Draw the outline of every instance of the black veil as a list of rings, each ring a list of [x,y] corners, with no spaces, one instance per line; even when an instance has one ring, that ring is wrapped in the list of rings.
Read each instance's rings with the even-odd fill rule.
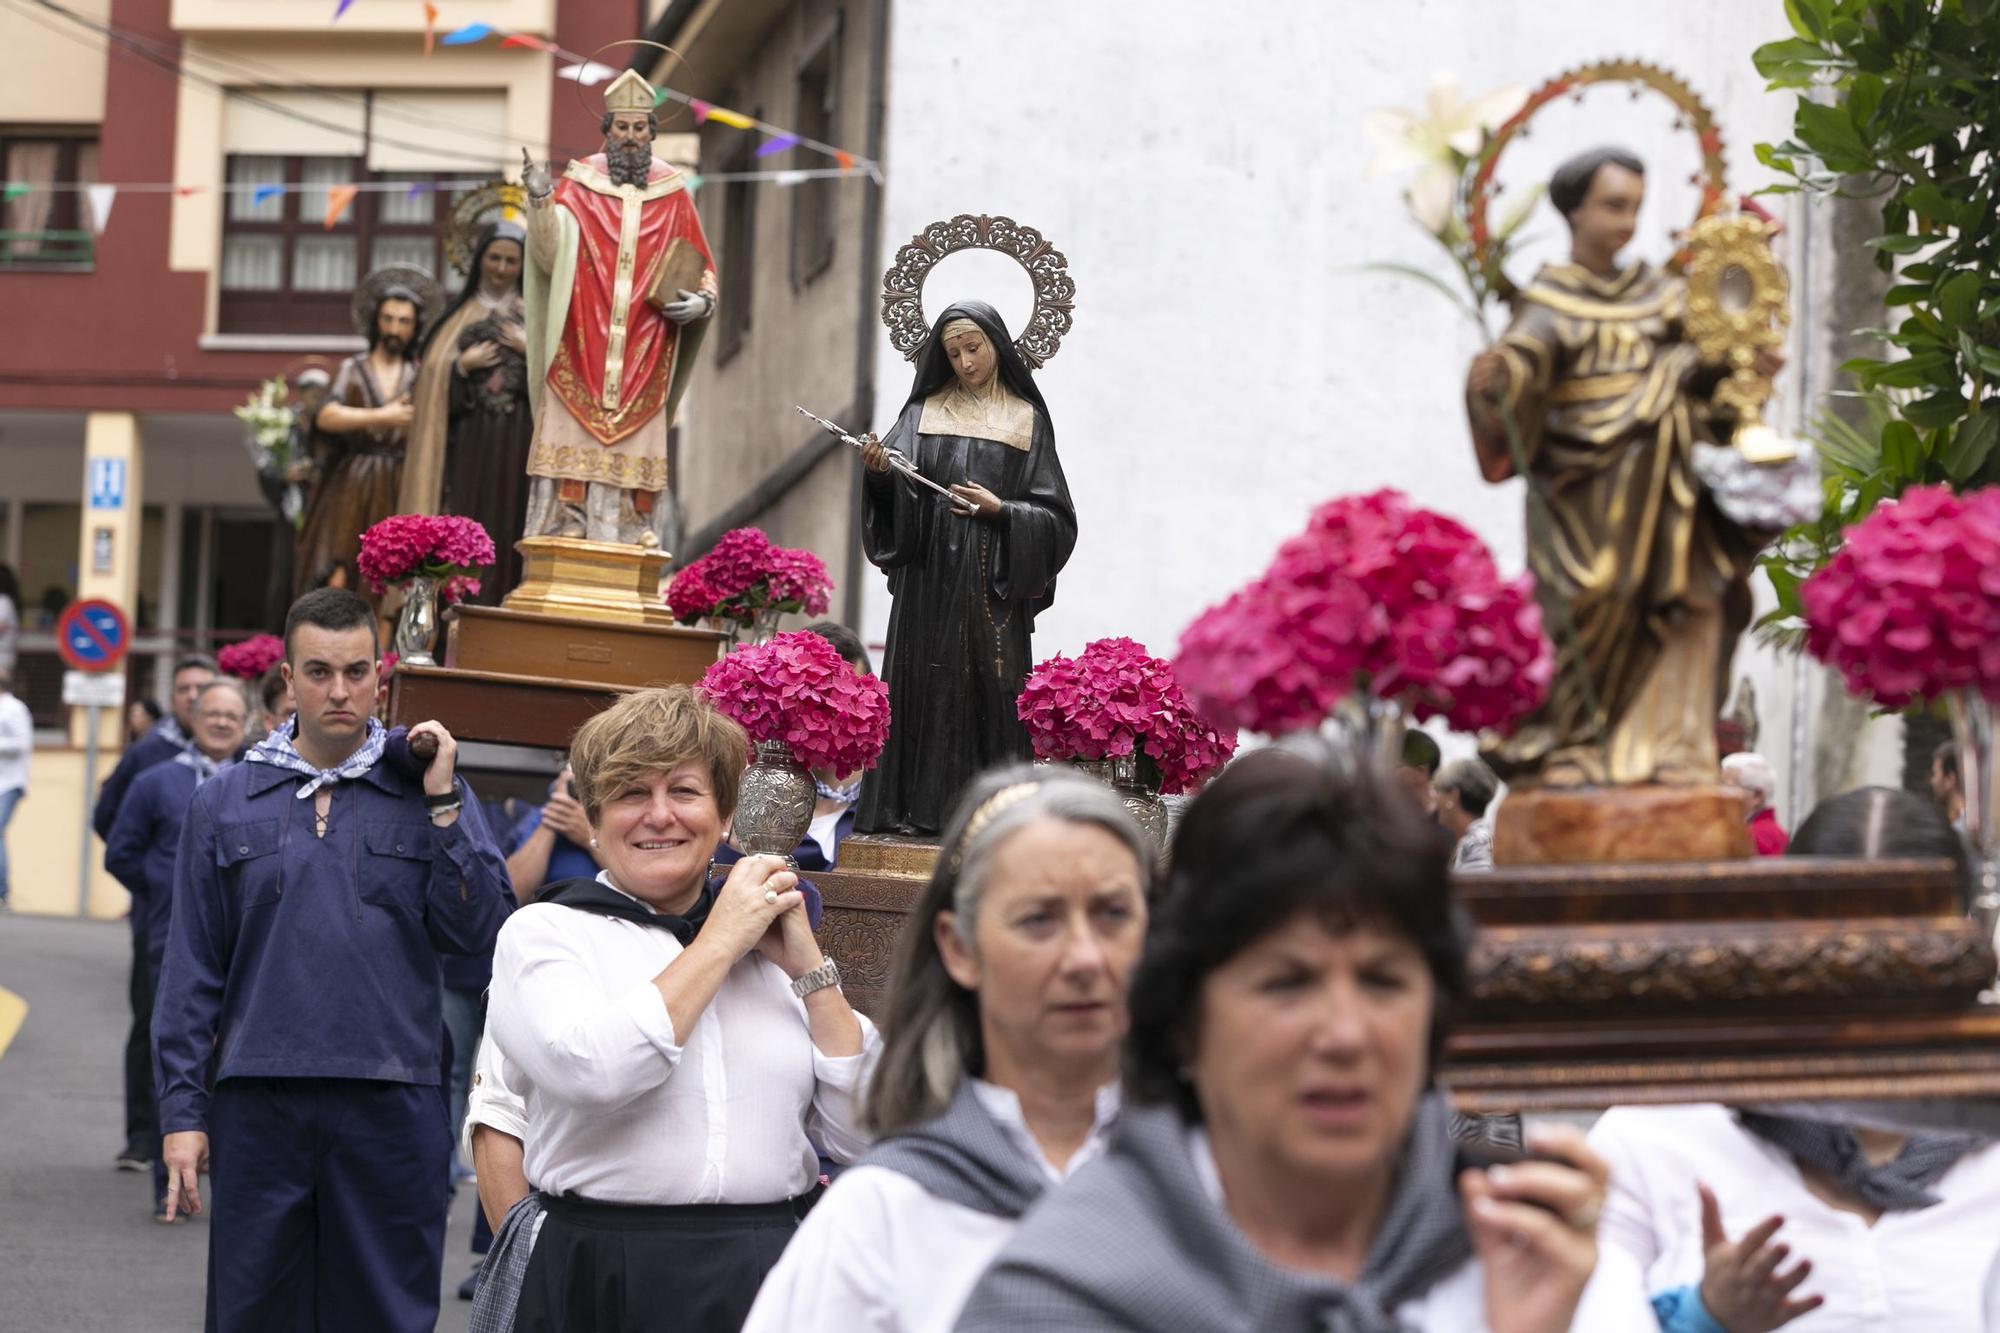
[[[944,328],[955,319],[970,319],[985,333],[996,354],[998,375],[1009,390],[1033,405],[1047,423],[1053,421],[1029,367],[1016,348],[997,309],[982,301],[961,301],[948,306],[933,322],[931,333],[919,350],[913,386],[904,406],[921,401],[956,382],[956,374],[945,351],[942,336]]]

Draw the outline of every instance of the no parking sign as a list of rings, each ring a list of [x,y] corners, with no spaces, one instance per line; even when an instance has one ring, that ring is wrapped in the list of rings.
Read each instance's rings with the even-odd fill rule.
[[[129,648],[130,634],[128,622],[117,606],[103,599],[89,599],[70,604],[63,612],[56,625],[57,651],[66,664],[77,671],[108,672],[118,666]]]

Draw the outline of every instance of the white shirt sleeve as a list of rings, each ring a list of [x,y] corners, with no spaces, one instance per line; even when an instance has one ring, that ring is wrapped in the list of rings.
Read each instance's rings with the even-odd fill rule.
[[[664,1083],[683,1055],[662,995],[648,979],[606,997],[600,976],[571,932],[574,912],[564,907],[532,904],[514,913],[501,929],[495,955],[488,1030],[502,1052],[532,1085],[556,1100],[578,1107],[611,1110]]]
[[[826,1057],[814,1047],[812,1056],[815,1084],[807,1131],[831,1159],[841,1163],[853,1162],[871,1145],[872,1137],[862,1126],[861,1099],[881,1052],[881,1037],[870,1019],[856,1011],[856,1018],[861,1027],[863,1046],[861,1053],[846,1057]]]
[[[860,1168],[837,1181],[813,1208],[785,1248],[778,1263],[765,1278],[742,1333],[901,1333],[896,1296],[902,1288],[889,1262],[894,1243],[894,1214],[890,1196],[905,1179],[881,1168]],[[908,1281],[923,1282],[925,1274],[909,1273]]]
[[[1587,1137],[1588,1146],[1607,1161],[1612,1172],[1599,1225],[1600,1247],[1620,1250],[1634,1262],[1642,1275],[1651,1271],[1661,1252],[1654,1207],[1639,1151],[1629,1131],[1628,1116],[1615,1107],[1599,1118]],[[1696,1192],[1692,1178],[1685,1183],[1690,1197]]]
[[[524,1099],[508,1085],[504,1068],[505,1060],[488,1033],[483,1035],[478,1048],[472,1084],[468,1091],[466,1116],[462,1127],[460,1147],[463,1161],[472,1162],[472,1139],[475,1126],[484,1125],[525,1143],[527,1135],[527,1111]]]

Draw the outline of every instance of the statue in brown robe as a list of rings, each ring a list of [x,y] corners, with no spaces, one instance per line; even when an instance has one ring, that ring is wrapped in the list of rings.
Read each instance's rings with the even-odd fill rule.
[[[1505,740],[1488,743],[1486,757],[1503,776],[1555,785],[1717,782],[1716,730],[1735,642],[1750,620],[1748,574],[1763,533],[1754,536],[1725,517],[1695,472],[1695,445],[1712,439],[1709,393],[1722,371],[1705,365],[1681,328],[1687,292],[1682,279],[1640,263],[1620,268],[1615,260],[1632,236],[1644,190],[1643,165],[1623,150],[1603,149],[1564,163],[1551,182],[1550,197],[1572,228],[1572,262],[1544,267],[1518,301],[1503,339],[1474,360],[1467,386],[1468,411],[1483,474],[1496,483],[1524,470],[1531,489],[1526,543],[1546,624],[1558,651],[1558,673],[1546,703]]]

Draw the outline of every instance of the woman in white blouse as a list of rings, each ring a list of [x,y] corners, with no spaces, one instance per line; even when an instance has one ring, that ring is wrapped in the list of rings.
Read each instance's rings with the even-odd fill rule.
[[[1112,791],[1071,771],[1021,766],[985,776],[967,792],[953,821],[930,885],[905,922],[888,1006],[888,1040],[867,1097],[868,1123],[884,1137],[861,1163],[844,1174],[809,1217],[764,1285],[745,1329],[750,1333],[908,1333],[950,1329],[971,1286],[1035,1199],[1098,1154],[1115,1107],[1118,1046],[1126,1028],[1126,987],[1144,935],[1150,849]]]
[[[488,1029],[505,1081],[525,1100],[525,1174],[546,1209],[522,1278],[514,1328],[524,1333],[659,1333],[735,1329],[817,1189],[817,1147],[844,1162],[865,1146],[856,1104],[874,1034],[840,994],[837,971],[816,946],[797,878],[778,858],[746,858],[717,885],[707,874],[748,756],[745,735],[689,687],[635,692],[587,722],[573,740],[571,765],[603,873],[549,887],[507,921],[496,947]]]

